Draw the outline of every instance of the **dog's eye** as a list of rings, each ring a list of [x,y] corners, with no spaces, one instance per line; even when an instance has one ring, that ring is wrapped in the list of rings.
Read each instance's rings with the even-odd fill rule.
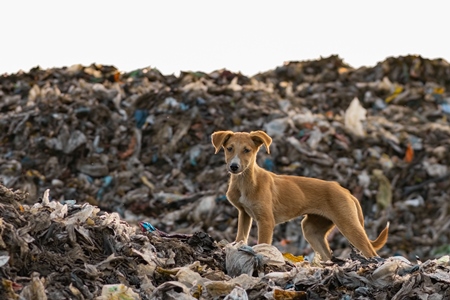
[[[233,148],[231,147],[227,147],[226,150],[230,152],[231,152]]]
[[[249,153],[250,151],[250,149],[244,148],[244,153]]]

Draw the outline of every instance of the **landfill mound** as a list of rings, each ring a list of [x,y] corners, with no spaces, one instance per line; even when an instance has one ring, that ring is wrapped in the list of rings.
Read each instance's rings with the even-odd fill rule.
[[[264,129],[273,139],[270,155],[261,150],[258,161],[261,166],[277,173],[307,176],[336,181],[348,189],[360,200],[365,216],[368,235],[373,238],[390,222],[390,235],[386,246],[378,252],[384,258],[401,256],[416,268],[408,274],[419,277],[406,287],[393,281],[387,296],[394,296],[401,289],[409,293],[423,284],[427,277],[417,265],[449,271],[445,258],[450,252],[449,190],[450,186],[450,94],[450,65],[443,59],[430,60],[419,56],[391,57],[373,67],[352,68],[336,55],[318,60],[286,63],[274,69],[251,77],[225,70],[210,72],[183,72],[178,76],[161,74],[156,68],[145,68],[125,73],[112,66],[96,65],[49,69],[34,68],[27,72],[0,76],[0,181],[5,187],[24,192],[11,221],[5,221],[6,203],[2,207],[2,234],[13,234],[18,241],[17,246],[3,256],[2,277],[9,293],[21,290],[20,281],[39,285],[39,276],[45,279],[44,285],[61,276],[54,292],[64,291],[81,299],[100,295],[100,287],[124,282],[121,288],[130,287],[142,296],[176,278],[173,268],[188,267],[202,276],[205,256],[197,254],[202,248],[188,243],[188,239],[210,239],[214,247],[205,252],[218,263],[206,267],[227,274],[223,259],[226,241],[234,241],[237,225],[237,212],[225,198],[228,178],[222,153],[215,155],[210,140],[211,133],[218,130],[248,131]],[[275,228],[274,245],[279,251],[311,261],[311,249],[302,236],[299,218]],[[337,230],[330,233],[330,245],[335,255],[343,259],[344,275],[350,268],[369,268],[365,275],[387,263],[354,261],[349,243]],[[155,264],[147,255],[174,260],[175,256],[167,249],[184,249],[193,257],[182,259],[183,265],[161,263],[164,280],[150,275],[146,281],[136,269],[142,258],[150,265]],[[326,277],[308,285],[298,285],[290,276],[281,290],[309,291],[307,296],[323,295],[310,287]],[[133,234],[142,220],[158,230],[150,234]],[[51,215],[52,209],[61,210],[39,227],[40,218],[32,216],[41,210]],[[71,259],[78,267],[68,264],[53,268],[51,263],[61,257]],[[197,278],[196,285],[200,290],[189,295],[204,295],[206,283]],[[92,214],[81,222],[69,217],[81,211]],[[380,291],[362,279],[357,280],[369,293]],[[185,291],[190,285],[164,285],[168,290]],[[254,298],[250,286],[239,286],[245,290],[234,291]],[[335,293],[355,295],[356,285]],[[253,225],[249,245],[255,245],[256,231]],[[238,249],[239,253],[244,252],[255,258],[254,249]],[[300,272],[299,264],[310,264],[295,262],[289,272]],[[105,260],[118,252],[126,258]],[[310,272],[330,275],[323,267]],[[44,203],[37,201],[48,189],[49,193]],[[287,276],[285,266],[273,269]],[[275,295],[271,281],[265,287]],[[128,266],[132,266],[134,274],[128,278]],[[430,279],[433,284],[440,282],[434,275]],[[124,239],[118,248],[114,239]],[[92,254],[98,260],[86,263]],[[332,289],[343,284],[335,280]],[[414,291],[420,293],[434,294],[428,290]],[[48,261],[48,270],[39,266]],[[86,280],[94,281],[85,289]],[[229,284],[230,277],[220,277]],[[398,266],[398,259],[390,260]],[[20,250],[20,259],[14,258]],[[124,267],[117,271],[116,264]]]
[[[265,244],[250,246],[215,241],[203,231],[190,234],[167,234],[157,230],[141,231],[121,220],[118,214],[102,212],[98,207],[87,204],[65,203],[49,201],[49,190],[31,206],[21,204],[28,195],[20,190],[14,191],[0,185],[0,210],[2,217],[0,225],[0,265],[2,284],[0,299],[213,299],[341,299],[346,297],[354,299],[368,298],[373,299],[448,299],[450,295],[450,255],[423,262],[413,263],[400,256],[384,259],[367,259],[354,252],[349,259],[323,263],[306,261],[301,257],[281,253],[275,246]]]

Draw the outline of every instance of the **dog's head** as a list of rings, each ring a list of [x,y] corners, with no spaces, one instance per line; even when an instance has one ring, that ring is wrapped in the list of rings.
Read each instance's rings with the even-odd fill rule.
[[[255,162],[257,153],[262,145],[264,144],[268,153],[271,153],[269,148],[272,140],[264,131],[253,131],[249,133],[245,132],[218,131],[213,133],[211,137],[213,146],[215,147],[215,154],[219,152],[221,147],[223,147],[225,152],[225,158],[227,165],[227,170],[233,174],[239,174],[245,171],[249,165]]]

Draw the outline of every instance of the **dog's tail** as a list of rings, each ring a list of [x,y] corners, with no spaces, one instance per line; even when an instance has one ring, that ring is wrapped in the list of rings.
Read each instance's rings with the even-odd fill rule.
[[[387,225],[379,235],[374,241],[370,241],[373,247],[376,251],[380,249],[384,246],[387,241],[388,237],[389,223],[388,221]]]
[[[380,249],[384,246],[387,241],[388,235],[389,226],[389,222],[388,221],[387,225],[380,234],[374,241],[370,241],[372,246],[376,251]],[[361,207],[357,198],[352,195],[351,196],[355,203],[356,209],[357,207],[358,218],[362,227],[364,227],[364,219]]]

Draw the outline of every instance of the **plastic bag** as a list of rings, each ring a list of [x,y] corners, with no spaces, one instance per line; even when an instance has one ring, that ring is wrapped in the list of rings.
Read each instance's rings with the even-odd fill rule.
[[[360,103],[359,98],[355,97],[350,104],[348,108],[345,113],[345,117],[344,122],[345,126],[349,131],[355,135],[363,138],[366,134],[362,121],[366,121],[366,109],[364,109]]]

